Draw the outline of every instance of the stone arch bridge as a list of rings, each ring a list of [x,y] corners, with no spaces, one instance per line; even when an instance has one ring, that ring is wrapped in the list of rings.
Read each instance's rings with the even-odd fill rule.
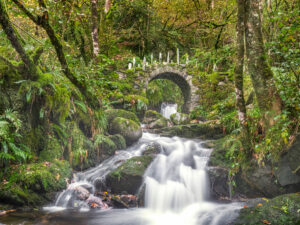
[[[154,80],[159,79],[167,79],[177,84],[181,90],[184,98],[184,104],[181,110],[185,113],[189,113],[198,103],[199,97],[197,93],[198,88],[192,83],[192,76],[187,74],[185,66],[174,65],[175,66],[169,65],[156,65],[148,68],[144,68],[143,72],[139,73],[139,81],[143,84],[143,88],[146,90],[149,83]]]

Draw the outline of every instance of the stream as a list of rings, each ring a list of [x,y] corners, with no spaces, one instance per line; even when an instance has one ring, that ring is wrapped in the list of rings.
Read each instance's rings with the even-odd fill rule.
[[[187,139],[176,137],[162,137],[156,134],[144,133],[142,138],[134,145],[124,150],[118,151],[116,155],[106,160],[96,167],[81,173],[77,173],[73,181],[68,188],[59,194],[54,204],[46,207],[39,211],[19,212],[0,217],[0,224],[14,224],[31,225],[46,224],[65,225],[69,224],[102,225],[164,225],[168,224],[177,225],[224,225],[229,224],[238,216],[239,210],[242,206],[242,203],[223,203],[210,201],[209,181],[206,171],[206,166],[212,149],[204,148],[202,145],[204,141],[193,139]],[[82,201],[76,200],[73,193],[76,186],[83,186],[93,194],[95,191],[95,183],[104,183],[105,177],[108,173],[118,167],[123,161],[135,156],[141,155],[148,145],[154,142],[158,143],[161,147],[162,151],[157,156],[147,170],[144,176],[145,190],[145,208],[121,209],[114,209],[110,208],[102,210],[90,210],[86,202]]]

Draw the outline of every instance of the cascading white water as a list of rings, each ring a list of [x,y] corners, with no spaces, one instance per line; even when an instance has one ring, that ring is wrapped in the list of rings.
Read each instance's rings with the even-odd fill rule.
[[[208,202],[209,196],[209,183],[206,171],[206,165],[210,156],[211,150],[202,147],[201,142],[174,137],[175,138],[160,138],[156,141],[161,144],[163,151],[155,160],[148,169],[145,178],[146,189],[145,194],[145,202],[147,210],[147,217],[151,225],[161,225],[165,224],[180,225],[212,225],[227,224],[237,215],[234,211],[240,208],[240,204],[235,204],[225,205]]]
[[[170,119],[170,116],[175,113],[177,113],[177,111],[178,105],[176,104],[162,103],[161,108],[161,113],[165,118]]]
[[[140,141],[128,149],[116,152],[118,153],[96,167],[83,173],[78,173],[73,181],[65,191],[60,194],[54,207],[44,207],[48,211],[57,211],[69,208],[76,208],[86,212],[88,208],[87,202],[78,200],[74,194],[77,188],[81,186],[90,191],[93,197],[95,190],[94,184],[97,179],[104,179],[107,174],[119,166],[123,162],[134,156],[138,156],[142,154],[148,144],[155,142],[160,144],[162,151],[154,160],[147,170],[144,177],[145,191],[145,209],[136,209],[121,212],[113,209],[108,211],[102,210],[105,214],[97,214],[97,217],[92,217],[93,224],[120,225],[164,225],[168,224],[177,225],[226,225],[231,223],[238,214],[241,204],[237,203],[224,204],[209,202],[209,180],[206,171],[206,165],[210,156],[211,150],[203,147],[200,140],[191,140],[175,137],[171,138],[167,137],[161,137],[155,134],[144,133]],[[82,218],[88,224],[89,218]],[[100,218],[98,223],[96,218]],[[83,224],[79,222],[75,224]]]

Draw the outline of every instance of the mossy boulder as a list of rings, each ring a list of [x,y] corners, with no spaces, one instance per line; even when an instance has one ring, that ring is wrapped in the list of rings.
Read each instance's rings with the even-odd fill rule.
[[[157,120],[156,120],[148,125],[147,128],[152,129],[159,129],[167,127],[169,127],[170,121],[167,119],[163,117],[161,118]]]
[[[116,117],[112,122],[110,128],[110,134],[121,134],[125,139],[128,146],[139,140],[139,139],[142,135],[142,130],[140,125],[134,121],[132,120],[119,117]]]
[[[300,215],[299,211],[300,207],[300,193],[295,193],[293,194],[287,194],[276,197],[272,199],[258,199],[245,204],[247,206],[242,209],[239,216],[233,224],[240,225],[262,225],[266,224],[279,225],[293,225],[300,224]]]
[[[48,162],[28,164],[17,166],[3,178],[5,181],[0,184],[0,199],[1,203],[13,205],[18,206],[39,206],[53,200],[55,193],[62,190],[66,188],[68,178],[71,178],[71,169],[70,164],[66,161],[59,161],[57,160],[52,163]]]
[[[110,110],[106,110],[105,113],[107,120],[108,124],[112,124],[110,123],[117,117],[126,118],[124,119],[129,119],[139,124],[140,121],[139,120],[137,116],[133,113],[132,112],[121,109],[108,109]]]
[[[117,148],[117,150],[121,150],[126,148],[126,142],[125,138],[122,135],[118,134],[114,134],[116,135],[111,135],[110,138],[115,144]]]
[[[143,122],[146,124],[149,124],[153,122],[162,118],[164,117],[159,113],[153,110],[149,110],[145,112],[144,118]]]
[[[128,160],[120,166],[118,168],[107,175],[106,180],[107,186],[111,188],[112,193],[119,194],[126,192],[129,194],[136,194],[143,181],[143,176],[147,168],[153,160],[153,156],[145,155],[144,156],[140,156],[134,157]]]
[[[208,122],[197,124],[179,125],[171,127],[164,128],[159,131],[160,134],[164,136],[178,136],[188,138],[193,138],[214,139],[222,138],[223,134],[222,126],[217,124],[212,123]]]
[[[101,161],[102,161],[114,155],[116,150],[117,150],[117,146],[114,142],[109,136],[101,135],[100,134],[95,136],[95,140],[94,145],[96,149],[97,154],[97,158]]]
[[[171,115],[170,118],[170,119],[174,125],[178,125],[187,124],[190,122],[190,119],[188,114],[180,113],[175,113]]]

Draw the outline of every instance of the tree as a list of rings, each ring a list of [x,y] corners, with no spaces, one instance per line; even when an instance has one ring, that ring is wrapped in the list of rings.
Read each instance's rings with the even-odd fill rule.
[[[13,2],[17,5],[19,9],[25,13],[35,24],[42,27],[46,32],[50,40],[56,51],[57,56],[62,67],[62,69],[67,78],[75,85],[86,98],[88,103],[92,108],[96,108],[100,105],[99,101],[96,96],[95,96],[91,93],[88,92],[87,86],[84,81],[81,81],[77,79],[70,69],[65,56],[62,43],[60,41],[57,37],[57,36],[54,30],[50,24],[48,10],[44,1],[45,0],[39,0],[39,5],[43,10],[43,15],[34,16],[27,8],[26,10],[25,6],[18,0],[13,0]]]
[[[236,104],[238,112],[238,116],[241,127],[242,128],[241,133],[245,149],[248,150],[251,148],[251,145],[249,137],[249,130],[247,120],[246,108],[245,104],[243,86],[243,72],[244,64],[245,46],[244,42],[245,42],[244,36],[245,32],[245,23],[244,19],[245,9],[243,3],[244,0],[237,0],[238,9],[236,31],[237,37],[236,46],[237,44],[236,64],[234,72],[235,86],[236,100]]]
[[[98,12],[97,10],[98,0],[91,0],[91,10],[92,28],[92,33],[93,51],[93,55],[96,56],[99,54],[99,50],[98,33]]]
[[[282,106],[282,102],[274,83],[273,74],[267,62],[264,46],[262,31],[261,19],[260,0],[243,0],[243,4],[245,8],[245,22],[246,56],[247,54],[248,67],[251,78],[256,96],[259,107],[263,114],[264,118],[264,124],[268,129],[274,122],[273,115],[269,113],[272,111],[278,114],[281,112]]]
[[[25,70],[25,75],[26,79],[35,80],[38,78],[38,72],[33,60],[28,56],[21,44],[17,36],[16,35],[14,30],[10,23],[8,15],[6,11],[2,2],[1,0],[0,3],[0,24],[1,24],[4,31],[12,45],[16,50],[20,56],[24,64]],[[1,59],[6,61],[6,63],[12,67],[14,67],[9,61],[2,57],[1,58]],[[21,68],[13,68],[16,69],[23,69]]]

